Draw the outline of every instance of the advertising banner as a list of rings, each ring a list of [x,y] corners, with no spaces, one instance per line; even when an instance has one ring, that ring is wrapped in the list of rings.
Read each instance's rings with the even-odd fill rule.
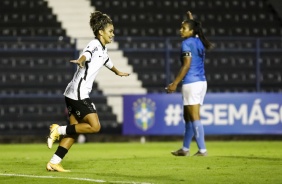
[[[208,93],[205,98],[204,105],[202,105],[200,109],[201,121],[204,126],[205,134],[212,135],[251,134],[282,134],[282,94],[272,93]],[[177,94],[159,94],[137,95],[125,95],[123,98],[123,120],[123,135],[183,135],[184,131],[183,109],[182,98],[181,94],[175,93]]]

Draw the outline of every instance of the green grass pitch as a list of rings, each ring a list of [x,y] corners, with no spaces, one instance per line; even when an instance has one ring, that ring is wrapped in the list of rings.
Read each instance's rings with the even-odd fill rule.
[[[0,145],[0,184],[54,184],[58,183],[63,184],[113,183],[138,184],[190,184],[215,183],[215,184],[228,183],[241,184],[246,183],[263,184],[272,183],[270,184],[282,183],[282,143],[279,141],[207,141],[209,157],[175,157],[170,154],[170,151],[177,149],[181,146],[181,142],[148,142],[144,144],[135,142],[121,143],[97,143],[75,144],[67,155],[62,163],[65,169],[69,169],[73,172],[68,173],[48,172],[44,168],[59,144],[55,144],[50,151],[45,144],[4,144]],[[192,154],[198,150],[194,141],[191,148]]]

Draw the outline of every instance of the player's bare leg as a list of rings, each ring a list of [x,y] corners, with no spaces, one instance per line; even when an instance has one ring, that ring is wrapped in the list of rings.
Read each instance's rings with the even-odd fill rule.
[[[65,170],[61,164],[61,162],[64,157],[67,153],[68,151],[74,143],[76,141],[77,135],[65,135],[61,140],[59,145],[55,153],[51,159],[47,164],[46,169],[48,171],[66,172],[70,172],[70,170]],[[73,125],[78,124],[78,122],[73,115],[70,118],[70,124]]]
[[[96,113],[92,113],[87,115],[86,115],[79,124],[75,125],[75,129],[76,133],[80,134],[81,133],[96,133],[100,131],[101,127],[98,116]]]

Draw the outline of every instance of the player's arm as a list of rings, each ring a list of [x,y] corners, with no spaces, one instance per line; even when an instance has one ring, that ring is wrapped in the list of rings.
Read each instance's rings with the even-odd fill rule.
[[[165,88],[167,92],[167,93],[171,93],[176,91],[177,87],[177,85],[181,82],[188,71],[190,67],[191,60],[191,56],[184,56],[183,58],[183,62],[182,66],[179,71],[174,81]]]
[[[69,62],[75,63],[81,68],[83,68],[85,65],[86,61],[90,61],[92,57],[92,55],[94,51],[94,50],[96,47],[95,41],[91,40],[93,41],[90,41],[86,47],[83,51],[83,52],[77,60],[72,60]]]
[[[188,19],[193,20],[193,16],[191,12],[189,11],[187,11],[187,17]]]
[[[116,75],[121,76],[129,76],[130,74],[129,73],[125,73],[120,71],[116,68],[113,66],[110,70],[116,74]]]
[[[82,55],[78,58],[80,59],[75,60],[71,60],[70,62],[75,63],[81,68],[85,66],[86,58],[84,55]]]
[[[129,76],[130,74],[129,73],[125,73],[120,71],[116,68],[114,66],[110,58],[108,56],[108,59],[106,60],[104,65],[113,72],[117,75],[120,76]]]

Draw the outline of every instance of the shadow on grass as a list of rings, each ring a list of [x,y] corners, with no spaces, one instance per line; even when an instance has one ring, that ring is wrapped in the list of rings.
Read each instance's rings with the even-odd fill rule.
[[[244,159],[255,160],[259,160],[274,161],[282,161],[282,158],[265,157],[263,157],[255,156],[249,155],[251,156],[213,156],[216,157],[221,158],[236,159]]]
[[[108,173],[95,173],[95,175],[102,177],[106,177],[106,178],[115,176],[114,177],[116,181],[113,181],[113,183],[117,183],[118,180],[126,182],[126,181],[123,180],[127,180],[127,182],[131,182],[136,183],[134,182],[140,183],[144,183],[142,182],[148,183],[152,183],[152,184],[156,182],[159,183],[181,183],[187,183],[187,179],[185,178],[178,178],[173,176],[165,175],[158,174],[158,175],[152,173],[150,174],[149,172],[147,176],[142,176],[137,174],[139,173],[132,174]],[[111,181],[108,181],[108,183],[111,183]]]

